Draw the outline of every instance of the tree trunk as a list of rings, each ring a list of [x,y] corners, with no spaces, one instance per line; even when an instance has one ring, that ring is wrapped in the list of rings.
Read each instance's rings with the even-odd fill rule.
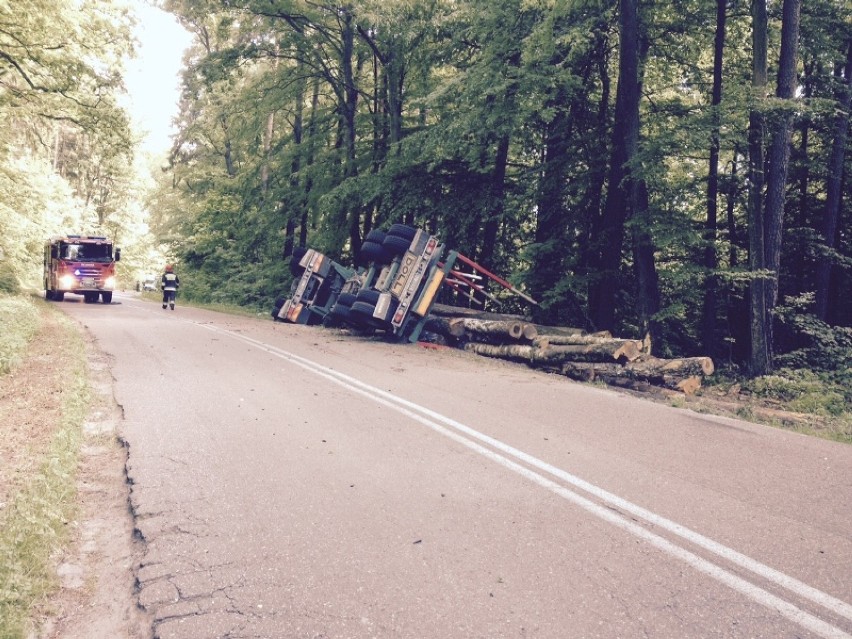
[[[769,151],[767,183],[766,220],[765,228],[766,266],[773,273],[768,282],[766,308],[770,316],[778,301],[780,285],[780,269],[787,176],[790,152],[791,130],[795,93],[797,85],[797,61],[801,0],[784,0],[782,11],[781,47],[778,74],[776,97],[787,103],[777,121],[773,120],[774,133]],[[767,322],[770,363],[774,347],[771,319]]]
[[[308,170],[308,176],[305,181],[304,194],[304,200],[301,213],[299,243],[300,246],[307,246],[307,236],[311,193],[313,189],[313,181],[310,170],[313,166],[315,162],[315,150],[317,142],[318,130],[318,114],[320,94],[320,82],[318,77],[314,77],[313,83],[310,114],[309,116],[308,137],[308,146],[306,166]]]
[[[505,201],[506,181],[506,175],[510,142],[510,136],[506,135],[501,137],[497,144],[494,167],[491,177],[487,209],[485,213],[485,220],[482,247],[479,261],[487,270],[495,270],[494,256],[499,227],[503,217]]]
[[[661,341],[661,328],[655,316],[660,311],[660,298],[659,285],[654,256],[656,251],[651,232],[651,221],[648,214],[648,195],[645,180],[640,180],[634,183],[631,196],[633,216],[636,221],[632,228],[634,248],[634,261],[639,287],[637,304],[640,311],[641,326],[643,333],[649,337],[649,342],[652,348]]]
[[[750,368],[753,375],[762,375],[769,371],[771,366],[770,360],[768,324],[769,320],[766,308],[766,279],[761,272],[766,268],[763,200],[764,174],[764,147],[765,125],[763,113],[768,77],[767,57],[768,53],[768,22],[766,0],[752,0],[753,45],[752,96],[753,104],[750,115],[749,130],[749,158],[750,182],[749,205],[749,267],[751,272],[750,299]]]
[[[836,118],[833,144],[829,162],[826,189],[827,193],[825,210],[822,222],[822,237],[827,249],[834,249],[837,242],[837,232],[840,208],[843,171],[848,133],[850,114],[852,110],[852,39],[847,45],[847,57],[845,65],[845,76],[846,84],[839,100],[840,108]],[[832,261],[829,256],[822,256],[817,267],[816,317],[827,322],[829,318],[829,294],[831,279]]]
[[[701,334],[705,352],[717,357],[719,352],[718,317],[718,280],[715,273],[718,266],[718,259],[716,243],[718,238],[718,205],[719,183],[720,131],[720,109],[722,98],[723,58],[726,36],[727,0],[717,0],[716,29],[714,44],[713,84],[711,101],[712,119],[710,139],[710,152],[708,172],[707,201],[707,217],[705,225],[705,237],[704,266],[706,273]]]
[[[355,81],[354,64],[354,42],[355,32],[354,17],[350,8],[341,8],[342,39],[341,60],[343,102],[340,106],[342,111],[344,155],[343,164],[344,180],[357,176],[356,153],[356,144],[357,138],[356,121],[357,103],[359,95]],[[341,227],[347,230],[350,249],[355,255],[360,249],[361,241],[359,209],[350,202],[341,202]],[[341,250],[342,246],[334,248]]]
[[[647,212],[647,191],[644,183],[629,166],[638,154],[639,130],[639,107],[641,92],[640,18],[638,0],[620,0],[619,39],[620,44],[619,75],[607,197],[599,229],[594,239],[599,249],[597,264],[599,280],[590,297],[590,310],[596,329],[612,330],[615,323],[615,300],[619,287],[619,275],[624,241],[625,223],[628,218],[634,218],[633,239],[635,266],[639,282],[639,303],[642,321],[652,333],[658,332],[654,316],[659,306],[659,294],[654,259],[654,249]]]
[[[569,154],[569,133],[570,121],[564,104],[567,98],[566,91],[560,87],[554,98],[555,117],[547,127],[538,193],[534,251],[532,255],[532,267],[528,279],[531,296],[538,300],[545,300],[563,274],[564,242],[564,223],[563,194],[565,189]],[[551,304],[547,304],[537,310],[537,321],[554,323],[559,319],[558,299]]]
[[[284,253],[285,257],[292,255],[295,243],[295,230],[297,217],[306,205],[306,197],[300,187],[299,180],[303,151],[304,109],[304,102],[306,87],[306,78],[299,78],[294,98],[294,116],[292,130],[294,147],[296,147],[291,165],[290,182],[290,190],[294,201],[288,209],[288,203],[281,202],[279,206],[285,221],[285,238]]]

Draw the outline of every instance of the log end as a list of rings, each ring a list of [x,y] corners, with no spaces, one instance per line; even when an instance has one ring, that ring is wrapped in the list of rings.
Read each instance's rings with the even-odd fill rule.
[[[701,388],[702,384],[701,378],[698,376],[692,376],[679,381],[676,385],[676,389],[687,395],[693,395]]]

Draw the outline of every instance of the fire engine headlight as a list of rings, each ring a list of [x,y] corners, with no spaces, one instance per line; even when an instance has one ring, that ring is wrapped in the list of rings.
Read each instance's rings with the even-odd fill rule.
[[[114,276],[110,276],[105,279],[104,283],[104,287],[109,289],[113,289],[115,286],[115,278]]]
[[[75,277],[71,274],[67,274],[60,277],[59,282],[61,288],[66,289],[70,289],[74,287],[77,281]]]

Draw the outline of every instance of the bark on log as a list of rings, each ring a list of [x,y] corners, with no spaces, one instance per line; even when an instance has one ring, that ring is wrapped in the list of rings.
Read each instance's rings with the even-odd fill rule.
[[[562,367],[562,373],[573,379],[589,382],[594,381],[602,381],[609,384],[640,390],[645,390],[650,386],[656,386],[680,391],[686,394],[693,394],[701,387],[702,377],[698,375],[691,375],[683,377],[656,372],[652,374],[642,369],[636,370],[634,366],[635,362],[624,365],[609,363],[571,362],[563,362]]]
[[[471,342],[464,345],[464,350],[485,356],[498,358],[530,364],[533,360],[533,354],[536,349],[532,346],[519,344],[503,345],[495,345]]]
[[[564,335],[585,334],[589,333],[585,329],[577,327],[572,327],[552,326],[536,324],[537,334],[540,335]]]
[[[552,362],[557,361],[571,361],[610,362],[614,361],[631,362],[637,360],[642,356],[641,343],[634,340],[618,340],[614,339],[598,343],[571,345],[551,345],[546,348],[536,349],[541,353],[536,355],[536,360]]]
[[[523,330],[523,323],[516,320],[487,320],[475,318],[459,318],[457,321],[462,325],[467,332],[486,335],[494,335],[509,338],[516,340],[522,336]]]
[[[708,357],[698,357],[667,359],[656,358],[645,354],[640,360],[632,363],[630,368],[636,372],[647,372],[647,374],[668,375],[683,378],[694,376],[704,376],[711,375],[714,371],[714,365],[712,359]]]
[[[637,340],[626,340],[609,337],[590,334],[572,334],[570,335],[550,335],[538,336],[532,340],[532,344],[540,348],[546,348],[551,346],[566,345],[612,344],[629,342],[634,344],[641,351],[644,347],[644,342]]]
[[[464,317],[487,320],[504,321],[516,321],[525,322],[530,320],[526,316],[515,314],[506,314],[479,310],[441,304],[434,304],[430,310],[430,315],[445,317]]]
[[[504,345],[496,345],[473,343],[465,344],[465,350],[492,357],[500,357],[514,361],[523,361],[535,366],[542,366],[558,364],[569,361],[606,362],[622,361],[627,362],[638,359],[641,355],[636,342],[628,340],[612,340],[608,343],[600,344],[572,345],[550,346],[546,348],[518,344]]]
[[[460,318],[456,318],[439,316],[434,316],[430,314],[425,323],[424,329],[441,334],[447,337],[458,338],[465,336],[465,330]]]

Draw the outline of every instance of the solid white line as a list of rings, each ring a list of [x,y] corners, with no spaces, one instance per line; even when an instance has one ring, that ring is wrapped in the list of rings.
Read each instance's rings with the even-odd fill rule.
[[[827,639],[852,639],[851,635],[784,600],[653,533],[613,511],[569,490],[563,486],[469,439],[474,438],[528,465],[544,471],[596,497],[602,501],[660,527],[808,600],[852,621],[852,608],[849,604],[672,521],[662,517],[562,470],[441,414],[370,385],[350,376],[279,348],[249,337],[207,324],[192,322],[211,331],[231,336],[288,361],[387,407],[394,409],[559,495],[595,515],[629,532],[758,602],[796,623]]]

